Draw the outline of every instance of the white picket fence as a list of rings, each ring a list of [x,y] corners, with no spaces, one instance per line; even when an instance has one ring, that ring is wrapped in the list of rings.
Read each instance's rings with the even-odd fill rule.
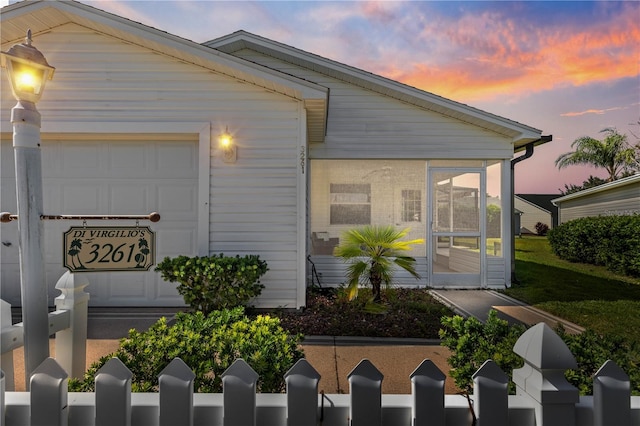
[[[125,426],[129,425],[290,426],[360,426],[387,425],[391,426],[452,425],[472,425],[472,416],[467,399],[460,395],[444,395],[445,375],[429,360],[423,361],[410,376],[412,395],[382,395],[383,376],[369,360],[362,360],[348,376],[350,394],[318,394],[319,373],[305,360],[298,361],[285,376],[286,394],[256,393],[257,372],[239,358],[222,374],[223,394],[194,393],[194,373],[177,357],[159,374],[159,393],[131,393],[132,374],[119,359],[113,358],[96,374],[96,393],[71,393],[67,392],[68,374],[54,359],[49,358],[40,365],[31,377],[30,392],[5,392],[3,375],[1,389],[2,425],[112,425]],[[508,395],[508,376],[490,359],[474,374],[474,393],[471,398],[478,426],[598,426],[602,425],[623,426],[640,425],[640,397],[631,396],[629,377],[614,362],[608,361],[594,375],[594,395],[580,397],[576,388],[565,381],[564,370],[577,367],[575,359],[563,341],[546,325],[542,323],[527,330],[516,343],[513,350],[525,359],[524,367],[512,371],[518,394]]]
[[[159,393],[131,393],[131,372],[115,357],[96,374],[96,393],[68,393],[67,388],[68,377],[81,377],[84,371],[88,296],[84,289],[88,283],[86,279],[67,273],[55,285],[62,293],[56,300],[57,310],[49,315],[51,332],[56,332],[56,360],[49,358],[36,369],[27,386],[30,392],[13,392],[13,350],[22,345],[22,326],[11,324],[10,305],[1,300],[2,346],[2,368],[0,383],[0,425],[160,425],[289,426],[320,425],[367,426],[471,425],[473,416],[467,399],[460,395],[444,395],[445,376],[431,361],[425,359],[407,379],[412,383],[412,395],[381,395],[383,376],[371,362],[364,360],[349,374],[350,394],[318,394],[319,373],[307,362],[301,359],[286,375],[287,392],[283,394],[256,393],[257,374],[242,360],[238,360],[223,374],[223,394],[202,394],[193,392],[194,373],[180,359],[176,359],[159,375]],[[582,397],[564,378],[564,370],[578,367],[575,359],[563,341],[546,324],[539,324],[523,334],[513,350],[525,360],[524,366],[512,372],[517,388],[517,395],[507,395],[508,376],[489,360],[474,374],[474,391],[471,402],[478,425],[561,426],[640,425],[640,397],[631,397],[629,377],[611,361],[604,364],[594,377],[594,395]]]
[[[49,334],[56,334],[56,361],[73,377],[79,378],[83,376],[86,365],[86,348],[89,294],[84,289],[90,284],[85,275],[70,274],[67,270],[56,284],[55,288],[62,293],[55,298],[56,311],[49,313]],[[5,376],[5,385],[7,390],[14,390],[13,350],[24,346],[24,331],[22,323],[12,324],[11,305],[4,300],[0,300],[0,346],[1,352],[0,365]]]

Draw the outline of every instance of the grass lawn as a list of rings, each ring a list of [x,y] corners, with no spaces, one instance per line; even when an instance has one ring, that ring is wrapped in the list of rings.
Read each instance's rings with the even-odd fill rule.
[[[548,240],[544,237],[528,236],[516,239],[516,277],[521,282],[504,291],[508,295],[526,302],[546,311],[602,334],[612,334],[619,335],[640,343],[640,279],[617,275],[599,266],[567,262],[558,258],[552,253]]]

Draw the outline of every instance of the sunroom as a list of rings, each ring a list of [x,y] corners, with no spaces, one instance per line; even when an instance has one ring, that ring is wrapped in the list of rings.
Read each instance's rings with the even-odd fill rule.
[[[421,279],[417,280],[407,274],[398,276],[398,283],[407,286],[422,286],[460,288],[496,287],[505,285],[505,273],[504,238],[509,236],[502,213],[504,209],[501,179],[504,161],[472,160],[312,160],[310,164],[310,217],[309,223],[311,239],[310,254],[319,274],[320,285],[339,285],[344,279],[342,265],[332,255],[334,247],[339,244],[341,234],[346,230],[367,225],[393,225],[400,229],[409,228],[408,239],[423,239],[425,243],[415,246],[409,254],[416,259]]]

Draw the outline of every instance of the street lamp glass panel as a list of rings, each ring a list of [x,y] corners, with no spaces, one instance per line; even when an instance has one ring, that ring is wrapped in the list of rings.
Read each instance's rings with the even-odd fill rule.
[[[40,98],[43,92],[47,80],[52,79],[55,68],[50,66],[41,52],[31,44],[31,31],[27,31],[27,37],[24,43],[14,45],[6,52],[0,52],[0,56],[2,67],[6,68],[10,82],[12,91],[17,100],[22,101],[37,102]]]
[[[31,67],[25,64],[15,61],[11,61],[13,70],[14,85],[16,92],[22,93],[26,93],[30,95],[41,95],[43,86],[44,76],[44,70]]]

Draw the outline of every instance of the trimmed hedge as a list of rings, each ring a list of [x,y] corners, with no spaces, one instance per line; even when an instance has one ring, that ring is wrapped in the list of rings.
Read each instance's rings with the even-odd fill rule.
[[[260,278],[268,271],[267,262],[260,260],[259,255],[235,256],[227,256],[221,254],[202,257],[179,256],[174,258],[165,257],[163,261],[158,264],[154,271],[160,272],[163,279],[172,282],[178,282],[177,290],[187,304],[195,311],[202,311],[205,315],[217,310],[230,309],[239,306],[244,306],[252,299],[259,296],[264,286],[260,282]]]
[[[559,257],[568,261],[602,265],[613,272],[635,277],[640,277],[640,215],[636,214],[628,216],[604,216],[580,218],[565,223],[549,231],[548,236],[552,250]]]
[[[202,393],[222,393],[222,373],[238,358],[243,358],[259,375],[257,391],[270,393],[285,391],[284,374],[304,355],[298,346],[302,335],[291,336],[281,327],[279,318],[259,315],[255,318],[246,317],[242,306],[231,310],[214,311],[206,317],[202,312],[185,313],[178,312],[173,323],[168,322],[166,318],[161,318],[146,331],[142,332],[131,329],[127,338],[121,340],[118,350],[93,363],[81,380],[69,379],[69,392],[93,392],[95,388],[95,376],[109,359],[118,357],[132,373],[132,391],[137,392],[157,392],[159,375],[174,358],[180,357],[195,374],[194,391]]]
[[[474,317],[464,318],[457,316],[442,318],[440,334],[442,345],[450,349],[452,354],[447,361],[452,368],[450,374],[456,384],[463,392],[470,394],[473,390],[473,374],[487,359],[491,359],[510,377],[509,390],[511,394],[515,393],[516,386],[511,380],[513,370],[521,367],[524,363],[521,357],[513,353],[513,347],[518,339],[526,329],[523,325],[510,326],[508,322],[497,317],[497,311],[491,310],[485,325]],[[630,377],[632,395],[640,395],[640,345],[620,337],[601,335],[591,330],[575,335],[568,333],[561,327],[554,330],[564,342],[576,359],[578,366],[576,370],[567,370],[564,375],[573,386],[577,387],[581,395],[593,395],[593,376],[602,365],[609,359],[615,362]]]

